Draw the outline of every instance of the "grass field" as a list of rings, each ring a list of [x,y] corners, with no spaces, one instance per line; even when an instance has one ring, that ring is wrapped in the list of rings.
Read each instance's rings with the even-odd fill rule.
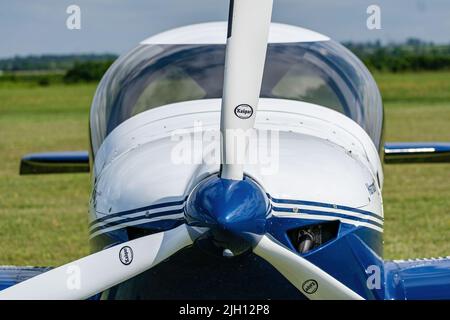
[[[58,265],[88,254],[87,214],[89,191],[89,175],[83,174],[31,176],[18,176],[19,159],[23,154],[31,152],[66,150],[84,150],[88,148],[88,110],[95,88],[95,84],[36,86],[29,84],[0,83],[0,154],[2,161],[0,174],[0,265]],[[450,255],[450,164],[430,165],[395,165],[385,166],[384,200],[385,204],[385,255],[387,259]],[[384,98],[386,110],[386,141],[450,141],[450,72],[436,73],[396,74],[377,74],[376,78]]]

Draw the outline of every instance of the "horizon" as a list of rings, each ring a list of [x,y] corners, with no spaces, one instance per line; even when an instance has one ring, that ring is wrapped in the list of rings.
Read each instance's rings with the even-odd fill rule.
[[[1,61],[8,60],[26,58],[32,58],[55,57],[83,56],[89,56],[91,55],[96,57],[103,56],[114,56],[118,57],[122,54],[115,52],[86,52],[88,51],[76,53],[72,52],[64,53],[54,53],[50,52],[46,53],[32,54],[34,53],[21,55],[19,54],[11,56],[2,57],[0,56]],[[440,43],[428,42],[421,39],[413,38],[409,38],[400,42],[396,42],[384,43],[380,40],[366,41],[338,41],[344,45],[350,44],[355,45],[361,45],[365,46],[374,45],[380,42],[382,47],[397,46],[404,46],[408,45],[408,41],[415,40],[419,41],[422,45],[441,46],[450,46],[450,41],[447,43]]]

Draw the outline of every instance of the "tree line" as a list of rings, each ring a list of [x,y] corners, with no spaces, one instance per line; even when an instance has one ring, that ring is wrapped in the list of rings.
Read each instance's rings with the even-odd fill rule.
[[[16,57],[5,59],[0,59],[0,80],[19,81],[34,81],[42,85],[61,81],[70,83],[79,82],[98,82],[117,56],[113,54],[83,54],[81,55],[51,55]],[[349,42],[342,43],[362,60],[371,71],[390,72],[450,70],[450,45],[440,45],[426,42],[416,39],[410,39],[400,44],[383,44],[379,41],[361,43]]]
[[[18,56],[10,58],[0,59],[0,69],[5,72],[24,71],[34,71],[38,70],[53,71],[68,70],[72,68],[77,64],[82,64],[86,62],[100,62],[115,60],[118,56],[114,54],[70,54],[66,55],[40,55]]]
[[[35,82],[43,86],[53,83],[62,82],[72,83],[79,82],[98,82],[113,62],[117,59],[117,55],[111,54],[83,54],[81,55],[53,55],[31,56],[21,57],[19,56],[7,59],[0,59],[0,70],[3,75],[0,80],[6,81]]]
[[[362,60],[367,67],[372,71],[389,72],[424,71],[450,70],[450,45],[437,45],[432,43],[428,43],[417,39],[408,39],[405,43],[397,44],[382,45],[379,41],[363,43],[354,43],[348,42],[343,44]]]

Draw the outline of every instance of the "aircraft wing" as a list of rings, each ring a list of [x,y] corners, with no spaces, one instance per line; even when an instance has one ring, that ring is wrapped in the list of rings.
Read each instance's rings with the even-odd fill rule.
[[[88,151],[67,151],[63,152],[52,152],[28,154],[21,159],[20,172],[21,175],[30,174],[65,173],[89,172],[89,155]]]
[[[26,266],[22,267],[14,266],[0,266],[0,291],[4,290],[21,282],[29,279],[52,269],[51,267],[36,267]],[[99,300],[101,294],[98,294],[88,299],[91,300]]]
[[[385,261],[386,299],[413,300],[445,300],[450,299],[450,257],[444,258],[419,259],[411,260],[405,260]]]
[[[384,150],[384,161],[386,164],[429,163],[450,163],[450,143],[440,142],[395,142],[393,143],[386,143]]]
[[[5,266],[0,266],[0,291],[28,279],[38,275],[51,269],[52,268],[46,267],[27,267]]]

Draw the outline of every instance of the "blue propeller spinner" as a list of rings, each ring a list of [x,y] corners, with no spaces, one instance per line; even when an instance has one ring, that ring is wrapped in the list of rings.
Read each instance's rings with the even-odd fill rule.
[[[211,230],[198,240],[201,246],[203,240],[214,245],[209,247],[220,251],[225,256],[235,256],[248,251],[266,231],[266,223],[270,210],[270,203],[266,194],[254,180],[247,176],[242,180],[221,179],[218,175],[213,175],[200,182],[190,195],[185,208],[185,216],[189,225],[201,227],[206,227]]]

